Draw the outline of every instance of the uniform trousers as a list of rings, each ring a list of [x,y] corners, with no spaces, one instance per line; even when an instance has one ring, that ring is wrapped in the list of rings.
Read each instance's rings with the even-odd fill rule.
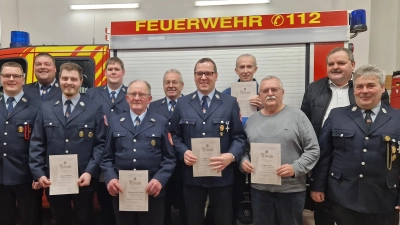
[[[399,212],[393,208],[393,212],[389,213],[363,213],[352,210],[345,207],[335,202],[331,201],[333,210],[334,219],[337,225],[399,225]]]
[[[99,182],[99,184],[97,190],[97,196],[101,209],[101,224],[104,225],[115,225],[116,223],[116,219],[114,214],[112,197],[108,192],[106,184],[103,182]]]
[[[6,185],[0,184],[0,225],[15,225],[17,216],[17,209],[18,209],[20,220],[21,218],[22,225],[30,225],[34,224],[35,218],[37,215],[34,214],[32,209],[35,207],[36,201],[36,192],[32,189],[32,185],[30,182],[29,184],[11,185]]]

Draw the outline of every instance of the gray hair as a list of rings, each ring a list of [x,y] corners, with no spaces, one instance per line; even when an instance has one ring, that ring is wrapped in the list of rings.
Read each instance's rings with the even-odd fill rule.
[[[346,53],[347,53],[347,55],[350,61],[353,63],[355,62],[354,60],[354,56],[351,50],[348,49],[343,47],[337,47],[333,49],[328,53],[328,55],[326,57],[326,64],[328,64],[328,60],[329,56],[330,56],[335,53],[338,52],[342,51]]]
[[[279,81],[280,87],[283,91],[284,90],[283,87],[283,85],[281,81],[278,77],[274,76],[267,76],[263,78],[260,83],[259,87],[259,91],[260,91],[261,85],[262,82],[266,80],[275,79],[277,79]]]
[[[130,93],[130,88],[133,83],[138,82],[142,82],[146,84],[148,91],[148,93],[151,97],[151,87],[149,83],[147,81],[143,80],[135,80],[129,83],[127,93]]]
[[[385,82],[385,71],[374,65],[368,64],[360,67],[354,72],[353,79],[353,83],[357,78],[362,77],[374,77],[378,79],[380,84],[383,86],[384,86]]]
[[[253,55],[249,54],[243,54],[239,56],[236,60],[236,69],[238,66],[238,62],[241,57],[252,57],[254,61],[254,66],[257,67],[257,61],[255,57]]]
[[[179,75],[179,79],[181,83],[185,83],[183,82],[183,78],[182,75],[180,71],[176,69],[169,69],[164,73],[163,82],[165,82],[165,76],[169,73],[175,73]]]

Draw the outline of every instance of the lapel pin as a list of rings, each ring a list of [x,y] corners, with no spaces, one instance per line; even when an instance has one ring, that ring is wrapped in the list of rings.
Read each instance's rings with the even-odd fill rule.
[[[152,120],[150,121],[155,122],[155,119],[153,118],[150,119]]]
[[[79,132],[79,136],[80,138],[84,137],[84,132],[82,131]]]
[[[27,99],[23,98],[22,99],[23,102],[27,102]]]
[[[386,109],[384,108],[382,108],[383,113],[387,113]]]
[[[86,105],[82,102],[80,102],[81,107],[82,106],[84,106]]]
[[[154,139],[152,139],[151,144],[151,146],[155,146],[156,142]]]
[[[61,102],[59,101],[58,101],[54,104],[57,105]]]
[[[165,100],[163,100],[162,103],[163,105],[165,102]]]
[[[218,94],[215,95],[218,100],[220,98]]]
[[[196,95],[195,93],[192,98],[193,100],[196,96]]]
[[[57,83],[54,84],[56,85],[54,86],[59,87],[59,84]]]
[[[356,111],[357,107],[355,105],[352,109],[353,112]]]
[[[21,133],[24,131],[23,127],[21,126],[18,127],[18,132]]]
[[[88,135],[89,138],[92,138],[93,136],[93,132],[89,132]]]
[[[126,118],[121,118],[120,120],[122,123],[125,119]]]

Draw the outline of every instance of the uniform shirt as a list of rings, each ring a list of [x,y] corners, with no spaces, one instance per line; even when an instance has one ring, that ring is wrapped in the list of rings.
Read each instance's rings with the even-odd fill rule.
[[[111,92],[114,91],[115,91],[115,97],[116,99],[123,85],[120,86],[120,87],[115,90],[111,90],[111,89],[108,85],[107,88],[109,93],[110,99],[112,95]]]
[[[71,108],[71,113],[72,113],[76,105],[80,99],[80,95],[79,94],[77,95],[71,99],[70,100],[72,101]],[[65,115],[67,107],[68,106],[64,103],[68,100],[64,95],[62,95],[63,111],[64,115]]]
[[[13,97],[16,99],[12,102],[14,109],[16,105],[17,104],[24,94],[24,93],[22,90],[20,93]],[[8,106],[7,101],[10,96],[8,96],[5,92],[3,95],[5,102],[6,109]]]
[[[134,123],[135,123],[136,117],[139,116],[140,122],[140,124],[143,120],[147,112],[147,108],[146,111],[140,115],[135,114],[132,110],[130,112],[131,118],[133,122]]]
[[[167,97],[165,97],[168,104],[168,110],[169,112],[172,106],[170,102],[172,100]],[[176,101],[175,102],[177,103],[178,102],[178,98],[174,100]],[[175,106],[176,108],[176,103]]]
[[[215,88],[211,93],[206,96],[208,96],[207,100],[208,106],[209,108],[212,99],[215,93]],[[204,95],[197,90],[197,93],[199,97],[201,105],[202,105],[203,101],[202,103],[202,99]]]
[[[370,110],[372,111],[371,116],[372,121],[374,122],[379,112],[381,105],[381,103],[380,103],[372,109]],[[361,109],[361,111],[363,115],[364,118],[364,120],[366,115],[365,110]]]
[[[39,86],[39,90],[40,96],[43,94],[43,90],[42,92],[41,88],[43,85],[39,82],[37,82]],[[51,87],[53,87],[56,82],[56,79],[55,78],[53,82],[52,82],[50,87],[47,91],[48,93],[51,89]]]

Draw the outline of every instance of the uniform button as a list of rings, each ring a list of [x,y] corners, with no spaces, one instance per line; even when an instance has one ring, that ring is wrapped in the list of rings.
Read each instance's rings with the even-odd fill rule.
[[[188,121],[186,121],[186,124],[188,124]]]
[[[133,142],[136,142],[136,139],[133,139]]]
[[[136,171],[136,168],[132,169],[135,171]]]
[[[136,152],[136,149],[133,149],[133,152]]]
[[[27,125],[27,122],[24,122],[24,125]]]
[[[87,125],[85,125],[85,128],[87,128]]]
[[[205,134],[206,133],[202,133],[203,137]]]
[[[7,132],[5,132],[4,135],[7,135]]]
[[[7,156],[6,152],[5,154],[4,152],[3,156]]]
[[[136,162],[136,159],[133,159],[133,162]]]
[[[4,142],[4,145],[6,145],[8,144]]]
[[[340,134],[340,137],[343,137],[343,134]]]
[[[115,109],[111,109],[111,112],[115,111],[113,110]]]
[[[156,135],[152,134],[153,137]]]
[[[203,123],[204,124],[206,124],[205,120]]]
[[[5,124],[8,124],[10,122],[6,121]]]
[[[331,173],[331,176],[334,176],[334,173]]]
[[[167,123],[170,125],[171,125],[171,122]]]
[[[224,123],[224,121],[221,121],[221,123]]]
[[[365,162],[363,162],[360,164],[364,166],[365,164]]]
[[[364,154],[366,151],[367,153],[367,149],[363,149]]]
[[[369,137],[365,137],[365,140],[369,140]]]
[[[395,189],[397,186],[395,183],[394,185]]]
[[[49,123],[49,125],[52,125],[52,123]]]
[[[65,153],[68,153],[70,151],[66,150]]]
[[[70,140],[66,139],[65,142],[68,142]]]
[[[360,174],[359,177],[362,178],[363,178],[363,174]]]

